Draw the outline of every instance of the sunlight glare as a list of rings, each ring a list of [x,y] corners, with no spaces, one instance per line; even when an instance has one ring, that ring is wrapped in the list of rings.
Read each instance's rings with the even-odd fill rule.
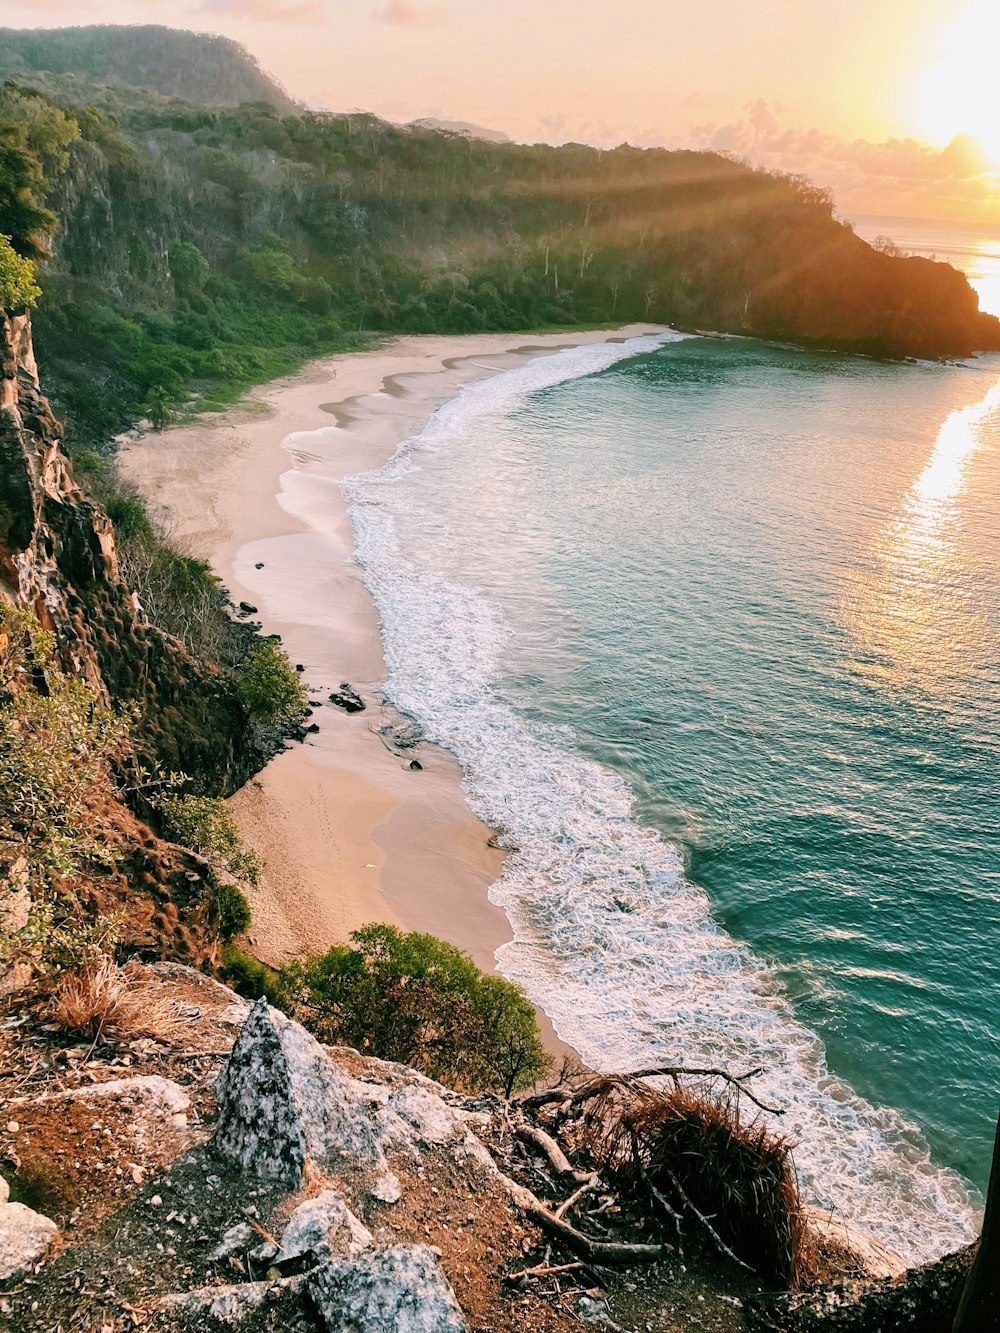
[[[1000,8],[994,0],[974,5],[950,27],[939,55],[931,67],[918,92],[917,107],[925,137],[943,146],[961,133],[976,139],[989,165],[1000,166],[1000,83],[997,78],[997,52],[1000,47]]]
[[[1000,411],[1000,384],[999,380],[980,402],[951,413],[940,428],[931,457],[903,500],[895,517],[874,539],[863,566],[848,577],[841,603],[841,619],[855,647],[854,667],[885,686],[921,686],[926,695],[944,694],[990,643],[978,600],[958,593],[964,582],[958,573],[964,559],[959,501],[966,484],[970,462],[978,451],[990,446],[996,414]]]

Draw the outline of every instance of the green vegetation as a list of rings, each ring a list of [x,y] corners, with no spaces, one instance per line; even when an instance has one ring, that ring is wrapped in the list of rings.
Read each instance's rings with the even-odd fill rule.
[[[178,413],[230,402],[248,385],[286,373],[315,355],[358,347],[373,333],[517,330],[652,320],[883,354],[949,355],[1000,343],[1000,325],[981,315],[965,278],[946,265],[876,252],[833,217],[831,196],[800,178],[761,171],[717,153],[491,143],[423,127],[398,128],[370,116],[317,114],[295,106],[234,44],[156,28],[4,34],[0,68],[13,76],[0,89],[0,145],[12,145],[14,173],[0,171],[0,228],[29,259],[57,213],[60,225],[36,324],[40,353],[74,452],[101,446],[144,415],[159,429]]]
[[[35,266],[31,261],[18,255],[11,245],[9,237],[0,234],[0,309],[10,309],[22,306],[33,306],[41,294],[40,288],[35,284]]]
[[[222,954],[226,982],[239,994],[248,999],[255,1000],[266,997],[276,1008],[287,1009],[288,1001],[279,974],[265,964],[247,954],[231,942],[223,942]]]
[[[63,671],[55,660],[53,638],[30,613],[15,610],[0,601],[0,841],[21,845],[28,862],[30,887],[44,893],[58,886],[59,881],[93,864],[105,864],[109,854],[102,829],[92,816],[91,804],[94,791],[109,784],[114,766],[129,752],[133,711],[109,709],[96,687]]]
[[[386,925],[370,925],[352,934],[355,947],[336,946],[322,956],[289,965],[280,976],[285,998],[293,1013],[325,1043],[352,1045],[364,1053],[413,1066],[431,1077],[454,1086],[501,1091],[506,1096],[535,1082],[551,1064],[539,1040],[534,1010],[521,991],[509,982],[483,974],[462,951],[429,935],[403,932]]]
[[[216,900],[219,917],[219,933],[221,941],[228,942],[247,931],[252,921],[251,911],[247,898],[237,886],[225,883],[218,886]]]
[[[131,748],[131,711],[109,709],[97,688],[64,672],[55,660],[53,639],[33,615],[0,602],[0,848],[24,868],[13,883],[0,881],[0,966],[16,963],[36,974],[54,974],[84,966],[113,948],[123,923],[119,915],[82,918],[66,885],[76,876],[110,864],[114,846],[93,814],[95,796],[115,784],[114,773]],[[25,910],[11,912],[19,895],[26,895]]]
[[[307,703],[306,692],[276,639],[265,638],[254,642],[236,667],[235,674],[237,696],[251,719],[271,726],[294,720],[301,716]]]
[[[211,797],[170,794],[156,803],[163,819],[165,835],[172,840],[196,852],[208,861],[217,880],[222,881],[228,876],[256,885],[262,866],[259,856],[244,847],[235,821],[224,801]],[[230,935],[240,932],[234,929]]]

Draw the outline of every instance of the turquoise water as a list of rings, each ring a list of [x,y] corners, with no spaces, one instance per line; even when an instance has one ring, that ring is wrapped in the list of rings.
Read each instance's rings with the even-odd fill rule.
[[[382,615],[391,697],[463,761],[470,803],[505,834],[513,853],[492,896],[507,909],[517,937],[499,959],[591,1063],[612,1070],[665,1059],[769,1066],[759,1088],[788,1108],[782,1126],[798,1140],[797,1162],[812,1198],[864,1221],[914,1258],[939,1252],[975,1228],[975,1209],[962,1182],[985,1183],[1000,1085],[1000,837],[997,820],[1000,731],[1000,357],[944,368],[812,355],[737,339],[680,339],[569,351],[465,390],[388,468],[352,484],[360,560]]]

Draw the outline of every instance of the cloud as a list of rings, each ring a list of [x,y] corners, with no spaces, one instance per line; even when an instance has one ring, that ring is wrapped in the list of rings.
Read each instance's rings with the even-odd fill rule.
[[[284,0],[204,0],[196,12],[236,17],[259,22],[276,22],[298,24],[320,23],[324,16],[323,5],[317,0],[301,0],[297,3],[288,3]]]
[[[813,129],[782,126],[773,106],[760,97],[746,106],[744,118],[720,125],[710,121],[691,127],[687,136],[673,137],[672,146],[687,146],[729,153],[766,168],[800,174],[832,189],[838,207],[848,211],[935,215],[968,213],[970,203],[988,207],[990,179],[982,153],[972,137],[958,136],[942,150],[909,138],[874,142],[861,138],[847,140]]]
[[[428,5],[409,0],[388,0],[387,4],[374,15],[377,20],[391,25],[402,27],[424,27],[440,25],[447,21],[447,11],[438,5]]]

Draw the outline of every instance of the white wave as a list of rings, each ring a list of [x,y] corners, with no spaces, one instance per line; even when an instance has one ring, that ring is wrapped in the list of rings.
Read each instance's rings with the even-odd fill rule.
[[[678,852],[633,817],[633,795],[622,777],[577,753],[566,731],[530,725],[491,688],[509,631],[498,604],[407,559],[400,547],[397,519],[407,508],[406,476],[419,451],[444,449],[474,432],[477,421],[512,407],[536,390],[604,368],[682,335],[575,348],[465,388],[385,468],[345,482],[357,538],[357,558],[381,615],[387,672],[386,691],[397,708],[420,722],[428,738],[450,749],[462,764],[469,804],[486,823],[503,831],[514,850],[490,896],[508,913],[516,939],[498,953],[498,967],[548,1013],[560,1035],[596,1069],[621,1070],[661,1062],[720,1065],[735,1071],[763,1065],[767,1072],[754,1081],[756,1095],[787,1108],[778,1128],[795,1142],[796,1166],[810,1198],[866,1227],[913,1262],[934,1256],[967,1240],[975,1231],[978,1214],[960,1177],[933,1164],[919,1131],[894,1111],[872,1106],[829,1072],[820,1038],[798,1022],[773,975],[759,958],[729,937],[714,920],[705,894],[685,878]]]

